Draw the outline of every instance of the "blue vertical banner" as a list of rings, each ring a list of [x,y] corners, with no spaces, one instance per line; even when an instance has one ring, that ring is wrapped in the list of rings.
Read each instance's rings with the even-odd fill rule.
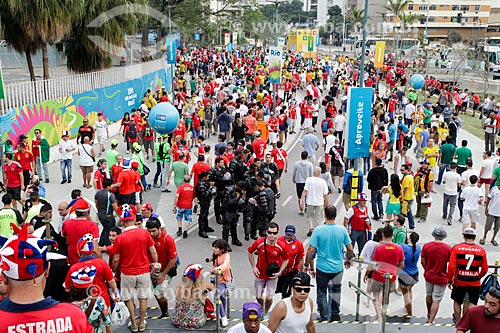
[[[174,38],[167,38],[166,41],[166,59],[168,64],[175,64],[176,62],[176,50],[177,48],[176,43],[176,39]]]
[[[365,157],[369,157],[370,139],[370,134],[371,112],[373,96],[373,92],[372,88],[350,88],[348,92],[347,115],[346,147],[346,155],[349,159]]]

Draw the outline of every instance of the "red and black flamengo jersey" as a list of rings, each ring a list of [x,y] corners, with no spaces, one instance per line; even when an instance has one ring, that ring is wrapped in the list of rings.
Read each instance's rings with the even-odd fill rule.
[[[453,285],[458,286],[471,286],[476,287],[481,285],[481,278],[488,273],[488,267],[486,251],[481,246],[474,244],[463,243],[453,246],[448,265],[448,281],[452,282]]]

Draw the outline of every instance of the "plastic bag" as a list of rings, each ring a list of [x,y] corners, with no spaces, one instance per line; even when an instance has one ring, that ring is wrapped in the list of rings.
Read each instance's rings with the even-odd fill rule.
[[[113,324],[113,326],[123,326],[125,325],[127,320],[130,316],[130,314],[124,302],[120,302],[116,303],[112,313],[111,317]]]

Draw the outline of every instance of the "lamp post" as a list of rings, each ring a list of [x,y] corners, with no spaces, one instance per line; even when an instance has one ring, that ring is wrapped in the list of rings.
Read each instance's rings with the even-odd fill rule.
[[[366,35],[367,31],[366,26],[368,18],[368,4],[369,0],[364,0],[364,18],[363,22],[362,39],[362,51],[360,65],[360,82],[359,86],[364,88],[364,66],[365,62],[366,42]],[[357,164],[354,169],[357,170]]]

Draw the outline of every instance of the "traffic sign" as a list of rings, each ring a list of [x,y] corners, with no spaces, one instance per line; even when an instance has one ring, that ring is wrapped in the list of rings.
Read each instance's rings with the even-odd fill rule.
[[[196,41],[200,41],[201,37],[199,33],[195,33],[197,34],[194,34],[194,40]]]
[[[309,36],[308,39],[308,51],[311,52],[314,50],[314,38],[313,36]]]

